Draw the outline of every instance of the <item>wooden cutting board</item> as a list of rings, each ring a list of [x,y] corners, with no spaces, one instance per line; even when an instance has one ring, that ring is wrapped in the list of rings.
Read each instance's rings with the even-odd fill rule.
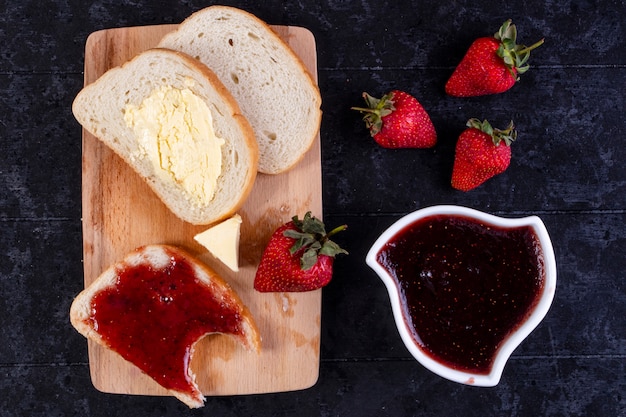
[[[277,392],[304,389],[314,385],[318,378],[321,312],[321,290],[305,293],[258,293],[253,288],[253,278],[263,250],[273,230],[296,214],[301,217],[309,210],[317,217],[322,218],[320,144],[319,135],[312,148],[298,165],[288,172],[274,176],[259,174],[250,197],[238,213],[242,216],[240,251],[240,272],[233,273],[193,240],[193,236],[207,228],[190,225],[176,218],[160,201],[134,171],[103,144],[87,132],[83,131],[82,187],[83,193],[84,281],[88,286],[102,271],[138,246],[149,244],[172,244],[181,246],[200,258],[220,274],[233,288],[252,312],[262,336],[262,354],[248,353],[226,335],[208,335],[197,344],[191,364],[201,390],[206,396]],[[176,24],[103,30],[91,34],[86,42],[85,61],[85,84],[91,83],[109,68],[123,63],[139,52],[155,46],[164,34],[175,29]],[[165,390],[115,353],[89,341],[89,357],[93,385],[102,392],[153,395],[166,395]],[[279,26],[274,28],[302,59],[316,80],[316,51],[314,36],[304,28]]]

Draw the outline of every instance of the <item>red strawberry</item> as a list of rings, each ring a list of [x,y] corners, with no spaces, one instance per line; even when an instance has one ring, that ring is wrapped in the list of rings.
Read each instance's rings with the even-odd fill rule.
[[[543,39],[529,47],[516,44],[517,33],[515,25],[511,24],[511,20],[507,20],[493,37],[484,37],[476,39],[472,44],[446,84],[444,89],[448,95],[458,97],[468,97],[502,93],[511,88],[519,79],[519,75],[530,69],[527,63],[531,51],[544,43]]]
[[[363,97],[367,105],[367,108],[355,107],[351,108],[364,114],[363,119],[370,130],[371,135],[377,143],[386,148],[430,148],[436,144],[437,138],[435,129],[429,116],[418,100],[404,91],[394,90],[379,99],[375,98],[364,92]]]
[[[468,128],[462,133],[457,141],[451,183],[454,188],[463,191],[468,191],[475,188],[490,178],[505,171],[510,163],[511,154],[510,143],[515,140],[517,135],[512,121],[505,131],[493,128],[487,120],[481,122],[476,119],[470,119],[467,123]]]
[[[307,212],[301,221],[295,215],[291,221],[279,227],[272,235],[262,257],[254,279],[254,288],[260,292],[301,292],[315,290],[328,284],[332,277],[334,257],[340,253],[348,253],[328,238],[336,233],[345,229],[347,225],[342,225],[327,233],[322,222]]]

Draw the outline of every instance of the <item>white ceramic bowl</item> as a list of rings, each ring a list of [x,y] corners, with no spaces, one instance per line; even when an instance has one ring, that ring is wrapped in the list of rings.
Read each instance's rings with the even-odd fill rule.
[[[374,270],[386,286],[389,293],[394,319],[401,337],[409,352],[425,367],[436,374],[449,380],[465,384],[477,386],[495,386],[499,382],[507,360],[520,343],[531,333],[547,314],[554,297],[556,286],[556,264],[552,244],[545,226],[540,218],[536,216],[512,219],[499,217],[469,208],[450,205],[442,205],[421,209],[404,216],[387,229],[375,242],[368,253],[366,259],[367,264]],[[474,374],[453,369],[427,355],[412,337],[412,330],[404,319],[399,291],[396,282],[382,265],[377,262],[376,258],[378,253],[387,242],[407,226],[421,219],[433,215],[458,215],[479,220],[487,224],[507,228],[513,228],[523,226],[531,226],[539,240],[539,244],[543,252],[545,279],[543,291],[533,310],[526,319],[503,343],[497,352],[491,370],[489,374]]]

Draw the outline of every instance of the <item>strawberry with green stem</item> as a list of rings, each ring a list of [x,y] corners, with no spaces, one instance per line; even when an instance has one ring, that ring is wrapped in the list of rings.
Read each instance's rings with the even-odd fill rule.
[[[531,51],[543,44],[544,38],[530,46],[516,45],[517,31],[515,25],[508,19],[493,37],[482,37],[475,40],[471,45],[463,58],[445,85],[445,90],[448,95],[458,97],[470,97],[502,93],[510,89],[519,79],[519,75],[525,73],[529,68],[528,61]]]
[[[493,128],[487,120],[482,121],[472,118],[467,123],[467,128],[460,135],[456,145],[451,184],[453,188],[463,191],[468,191],[477,187],[492,177],[505,171],[509,167],[511,156],[511,143],[518,137],[512,121],[506,129],[502,130]]]
[[[327,233],[322,222],[307,212],[302,220],[295,215],[291,221],[281,226],[273,233],[260,261],[254,280],[254,288],[260,292],[303,292],[318,289],[328,284],[332,278],[333,266],[335,256],[339,254],[347,254],[347,252],[329,238],[348,227],[344,224]]]
[[[386,148],[431,148],[437,143],[437,136],[434,126],[427,112],[416,98],[405,92],[397,90],[393,90],[379,99],[364,92],[363,97],[366,103],[366,107],[352,107],[352,110],[357,110],[363,114],[363,118],[371,135],[378,144]]]

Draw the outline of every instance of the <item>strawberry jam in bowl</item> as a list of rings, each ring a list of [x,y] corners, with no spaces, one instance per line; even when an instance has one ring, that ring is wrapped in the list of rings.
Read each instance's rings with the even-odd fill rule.
[[[545,317],[552,303],[556,287],[556,264],[551,240],[541,218],[534,216],[514,219],[499,217],[462,206],[443,205],[424,208],[404,216],[382,233],[368,252],[366,262],[377,274],[387,287],[396,324],[401,337],[409,352],[425,367],[436,374],[452,381],[475,386],[496,386],[500,380],[506,363],[511,354]]]

